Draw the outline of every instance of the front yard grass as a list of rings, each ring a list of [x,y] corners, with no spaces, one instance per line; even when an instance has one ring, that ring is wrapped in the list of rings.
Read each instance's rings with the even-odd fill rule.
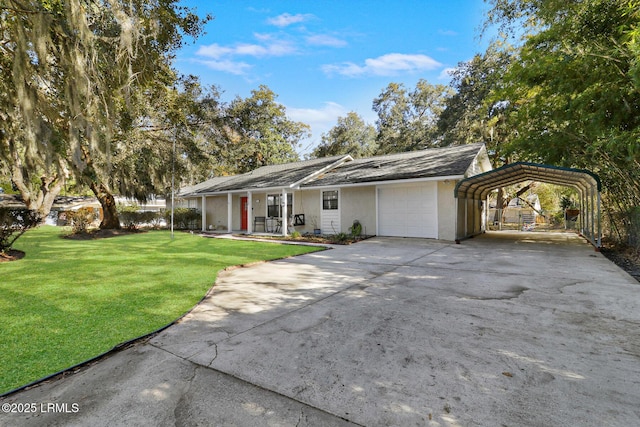
[[[176,233],[173,241],[168,232],[158,231],[94,240],[72,240],[60,238],[61,229],[44,226],[26,233],[14,246],[27,254],[19,261],[0,263],[0,394],[99,355],[118,344],[154,331],[177,319],[192,308],[214,284],[217,272],[225,267],[313,252],[319,248],[258,242],[203,238],[185,233]]]

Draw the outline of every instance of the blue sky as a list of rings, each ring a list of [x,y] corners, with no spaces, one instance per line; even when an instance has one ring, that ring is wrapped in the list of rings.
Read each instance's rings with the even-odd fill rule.
[[[390,82],[402,83],[411,90],[421,77],[433,84],[450,82],[446,71],[484,51],[488,43],[488,37],[480,38],[480,29],[488,6],[481,0],[406,0],[388,1],[368,0],[228,1],[184,0],[180,4],[195,8],[200,15],[210,13],[215,18],[206,25],[206,34],[180,51],[174,64],[181,73],[198,75],[206,85],[216,84],[223,90],[223,100],[230,101],[236,96],[247,97],[263,83],[278,95],[277,101],[285,106],[291,119],[309,124],[314,135],[297,149],[300,154],[307,153],[320,142],[321,135],[335,125],[337,118],[353,110],[373,125],[377,116],[371,109],[373,101]]]

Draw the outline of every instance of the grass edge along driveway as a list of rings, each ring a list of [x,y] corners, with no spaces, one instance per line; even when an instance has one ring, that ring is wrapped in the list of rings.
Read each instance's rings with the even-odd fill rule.
[[[173,241],[168,231],[157,231],[93,240],[71,240],[61,238],[61,228],[44,226],[24,234],[14,247],[27,253],[22,260],[0,264],[0,394],[29,383],[94,357],[121,343],[149,333],[172,322],[193,308],[214,284],[218,271],[227,267],[265,260],[277,259],[319,250],[314,247],[222,239],[209,239],[186,233],[176,233]]]

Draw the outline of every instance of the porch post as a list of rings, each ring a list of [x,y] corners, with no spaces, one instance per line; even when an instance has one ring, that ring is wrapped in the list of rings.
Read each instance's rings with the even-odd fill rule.
[[[252,196],[252,192],[248,190],[247,195],[247,234],[252,234],[253,232],[252,226],[253,224],[253,219]]]
[[[286,188],[283,188],[282,192],[281,201],[281,212],[282,230],[282,234],[283,236],[287,236],[288,232],[288,220],[287,222],[288,216],[287,199],[287,195]]]
[[[206,231],[206,196],[203,195],[201,199],[201,222],[202,232]]]
[[[229,233],[232,233],[232,225],[233,221],[232,217],[233,213],[232,200],[232,193],[228,193],[227,196],[227,200],[228,204],[227,209],[227,228]]]

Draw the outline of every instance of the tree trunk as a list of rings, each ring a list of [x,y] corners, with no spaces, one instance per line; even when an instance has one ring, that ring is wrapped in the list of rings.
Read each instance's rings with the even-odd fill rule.
[[[40,218],[40,222],[43,223],[50,212],[55,199],[59,194],[63,187],[66,177],[55,174],[48,176],[44,175],[40,177],[40,184],[37,192],[26,183],[21,163],[13,163],[12,172],[12,183],[17,188],[21,195],[23,201],[28,209],[32,210],[37,212]],[[16,162],[20,160],[16,157]]]
[[[91,189],[101,205],[103,212],[102,220],[100,224],[100,229],[121,229],[115,198],[104,184],[91,183]]]

